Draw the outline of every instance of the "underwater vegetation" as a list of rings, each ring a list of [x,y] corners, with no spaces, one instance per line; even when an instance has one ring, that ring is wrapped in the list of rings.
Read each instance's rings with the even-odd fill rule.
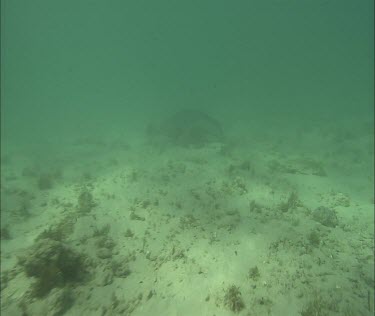
[[[84,214],[90,213],[93,208],[97,205],[95,201],[94,200],[92,193],[87,190],[88,189],[83,189],[78,197],[78,200],[77,209],[79,213]]]
[[[312,230],[308,235],[307,237],[309,242],[311,246],[316,247],[318,247],[319,246],[321,241],[320,235],[317,230]]]
[[[294,209],[301,204],[299,200],[298,195],[295,191],[291,192],[286,202],[284,202],[280,203],[279,208],[282,212],[286,212],[290,210]]]
[[[224,296],[224,302],[225,306],[229,308],[232,311],[237,313],[241,311],[241,310],[245,308],[245,304],[242,298],[242,295],[239,288],[235,285],[230,285],[227,289]]]
[[[8,228],[6,227],[2,227],[1,230],[1,239],[3,240],[7,240],[11,239],[11,236]]]
[[[260,275],[260,274],[259,270],[257,266],[253,266],[255,267],[250,268],[248,274],[248,278],[253,280],[256,281],[259,279]]]
[[[62,243],[51,239],[43,239],[38,242],[30,249],[26,255],[20,257],[18,262],[20,266],[22,266],[27,276],[35,278],[32,291],[32,295],[39,298],[45,296],[54,288],[67,286],[67,285],[83,281],[86,274],[86,269],[84,263],[84,257],[80,254],[77,253],[69,247]]]
[[[36,241],[47,239],[56,240],[54,241],[62,242],[73,232],[74,224],[74,219],[68,216],[64,217],[59,223],[52,225],[47,228],[36,237]]]
[[[330,304],[328,301],[324,300],[322,296],[317,294],[314,294],[312,298],[303,308],[300,312],[300,316],[328,316],[329,314]]]

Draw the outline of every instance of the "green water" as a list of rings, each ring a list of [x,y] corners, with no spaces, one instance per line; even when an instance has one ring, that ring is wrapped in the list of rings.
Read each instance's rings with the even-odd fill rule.
[[[318,0],[178,1],[2,0],[1,5],[1,152],[2,312],[8,315],[21,315],[24,305],[28,315],[117,315],[123,312],[134,315],[230,315],[235,312],[245,315],[373,315],[374,257],[374,184],[373,173],[374,151],[374,2],[370,0]],[[37,252],[39,241],[64,243],[69,250],[82,254],[95,263],[85,269],[89,278],[73,280],[63,273],[63,282],[56,275],[61,266],[50,272],[44,295],[27,294],[43,276],[27,273],[27,264],[19,262],[18,255]],[[314,213],[320,206],[337,215],[337,223],[329,226]],[[132,272],[124,277],[112,269],[120,261]],[[39,236],[49,229],[63,231],[62,235]],[[256,265],[261,276],[256,280],[248,275]],[[183,109],[193,109],[192,115],[180,114]],[[134,233],[134,237],[123,237],[128,228]],[[106,226],[110,231],[95,234]]]

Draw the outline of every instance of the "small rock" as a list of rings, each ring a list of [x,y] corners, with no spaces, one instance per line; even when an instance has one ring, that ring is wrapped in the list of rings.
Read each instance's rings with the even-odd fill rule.
[[[329,227],[336,227],[338,224],[338,219],[336,213],[336,211],[330,208],[324,206],[320,206],[313,211],[312,214],[313,219],[323,225]]]
[[[110,249],[104,248],[99,248],[97,252],[97,256],[101,259],[107,259],[112,257],[112,251]]]

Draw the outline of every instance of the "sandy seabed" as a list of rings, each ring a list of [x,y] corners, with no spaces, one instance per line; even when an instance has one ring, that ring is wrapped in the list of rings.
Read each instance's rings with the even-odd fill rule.
[[[1,254],[1,308],[3,315],[235,315],[374,315],[374,235],[373,150],[371,136],[355,133],[349,138],[340,132],[315,130],[299,136],[298,143],[322,138],[324,150],[293,150],[293,146],[270,138],[235,138],[226,144],[211,143],[199,148],[162,145],[142,141],[133,144],[125,139],[118,141],[94,138],[77,139],[62,145],[59,150],[46,153],[42,149],[10,147],[2,153]]]

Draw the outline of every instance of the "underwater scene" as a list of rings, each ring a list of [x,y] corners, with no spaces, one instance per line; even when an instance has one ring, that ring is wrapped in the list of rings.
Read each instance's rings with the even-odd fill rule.
[[[374,316],[374,1],[370,0],[192,0],[188,1],[80,0],[49,1],[45,0],[2,0],[1,10],[1,314],[9,316],[105,316],[120,315],[143,316],[232,316]]]

